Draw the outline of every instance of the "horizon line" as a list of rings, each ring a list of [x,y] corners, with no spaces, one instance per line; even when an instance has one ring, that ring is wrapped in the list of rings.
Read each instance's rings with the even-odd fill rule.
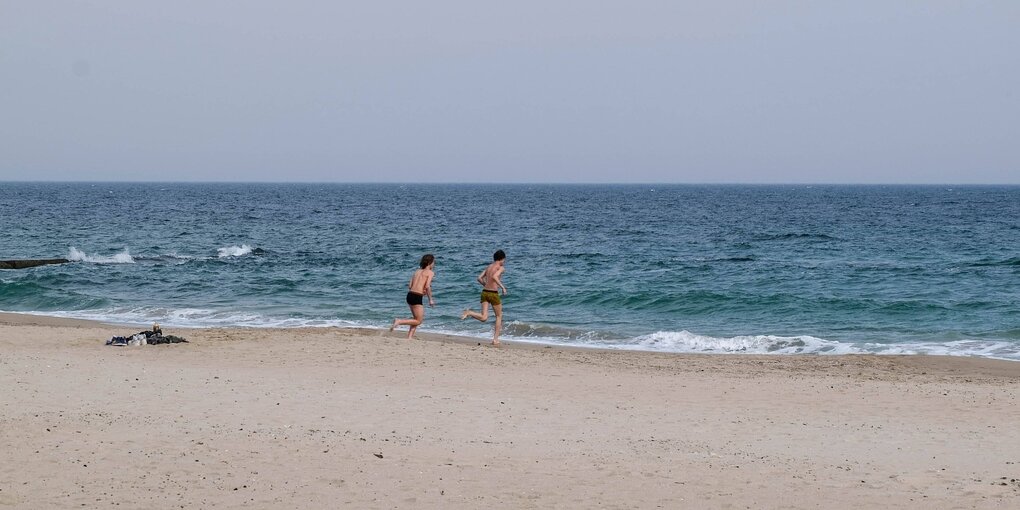
[[[187,184],[279,184],[312,185],[405,185],[525,185],[536,186],[551,185],[555,186],[572,185],[588,186],[607,185],[632,186],[818,186],[1020,186],[1020,182],[975,182],[971,183],[957,182],[781,182],[704,181],[700,182],[654,181],[625,182],[621,181],[433,181],[283,181],[259,180],[248,181],[238,180],[186,180],[172,181],[150,180],[0,180],[2,184]]]

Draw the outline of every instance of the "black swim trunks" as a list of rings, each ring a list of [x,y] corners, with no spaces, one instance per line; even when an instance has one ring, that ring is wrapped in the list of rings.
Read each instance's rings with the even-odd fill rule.
[[[408,305],[423,305],[423,295],[412,292],[408,292],[406,297],[406,301]]]

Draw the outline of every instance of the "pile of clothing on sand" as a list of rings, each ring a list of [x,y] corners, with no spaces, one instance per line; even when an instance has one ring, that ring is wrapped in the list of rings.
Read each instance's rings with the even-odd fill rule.
[[[109,346],[136,346],[152,344],[188,343],[187,339],[173,335],[163,335],[159,324],[154,324],[152,330],[143,331],[126,337],[122,336],[114,336],[105,343]]]

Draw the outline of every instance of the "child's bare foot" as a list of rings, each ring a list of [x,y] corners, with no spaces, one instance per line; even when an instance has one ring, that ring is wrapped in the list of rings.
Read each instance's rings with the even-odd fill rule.
[[[393,332],[397,326],[397,320],[395,319],[389,328],[389,332]]]
[[[469,312],[469,309],[465,309],[462,313],[460,317],[461,320],[465,320],[468,316]]]
[[[492,346],[497,348],[501,347],[501,343],[497,340],[494,340],[491,344]]]

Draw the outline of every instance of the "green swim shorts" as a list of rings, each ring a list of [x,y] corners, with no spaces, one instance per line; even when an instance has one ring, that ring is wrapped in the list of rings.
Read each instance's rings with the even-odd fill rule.
[[[487,302],[493,305],[501,305],[501,299],[499,293],[496,291],[486,290],[482,290],[480,298],[480,302]]]

